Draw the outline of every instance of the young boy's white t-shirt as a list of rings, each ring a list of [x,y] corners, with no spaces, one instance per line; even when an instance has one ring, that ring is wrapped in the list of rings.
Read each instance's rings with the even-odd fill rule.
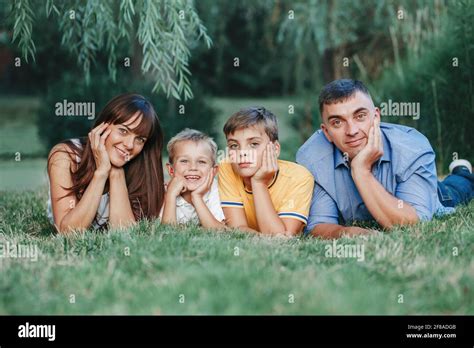
[[[200,221],[196,211],[193,205],[189,203],[180,195],[176,198],[176,216],[178,224],[188,224],[186,223],[196,224],[200,225]],[[211,213],[217,221],[221,222],[225,220],[224,214],[221,205],[220,198],[218,190],[218,185],[217,180],[214,180],[209,191],[204,194],[203,199],[206,205]],[[160,213],[160,219],[162,218],[163,208]]]

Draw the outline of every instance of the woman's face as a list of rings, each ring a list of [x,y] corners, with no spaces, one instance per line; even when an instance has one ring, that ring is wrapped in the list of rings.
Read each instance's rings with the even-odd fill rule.
[[[143,117],[141,113],[137,111],[137,113],[124,123],[120,124],[111,124],[108,128],[112,130],[105,142],[105,145],[111,164],[116,167],[122,167],[129,161],[136,157],[142,150],[147,140],[147,138],[141,135],[136,134],[133,130],[139,125]]]

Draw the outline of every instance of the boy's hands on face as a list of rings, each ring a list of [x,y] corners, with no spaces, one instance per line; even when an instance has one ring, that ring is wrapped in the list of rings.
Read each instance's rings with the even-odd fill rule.
[[[187,189],[184,178],[177,175],[175,175],[168,184],[167,189],[167,194],[171,195],[175,197],[179,196],[179,195],[187,190]]]
[[[276,148],[274,143],[269,142],[266,147],[263,153],[262,158],[261,166],[257,171],[251,178],[252,182],[259,183],[263,183],[268,184],[273,178],[275,174],[278,170],[277,153]]]
[[[203,197],[210,189],[212,185],[215,174],[215,169],[210,169],[207,175],[207,176],[199,186],[191,192],[191,196],[193,199]]]
[[[373,124],[369,130],[368,137],[368,141],[365,147],[352,159],[351,164],[351,168],[355,170],[366,170],[371,171],[373,165],[383,154],[383,145],[381,132],[380,127],[380,122],[378,118],[374,118]]]

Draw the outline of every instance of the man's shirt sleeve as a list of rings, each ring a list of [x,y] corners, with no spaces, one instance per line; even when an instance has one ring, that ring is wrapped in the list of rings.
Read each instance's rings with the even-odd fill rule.
[[[415,209],[420,220],[430,220],[438,208],[437,181],[435,162],[435,156],[433,152],[426,152],[419,157],[406,169],[405,173],[398,178],[399,182],[396,189],[395,196],[400,199],[409,204]]]
[[[310,209],[308,223],[304,233],[310,233],[315,226],[319,224],[324,223],[339,224],[339,215],[336,203],[326,191],[316,182],[315,183]]]

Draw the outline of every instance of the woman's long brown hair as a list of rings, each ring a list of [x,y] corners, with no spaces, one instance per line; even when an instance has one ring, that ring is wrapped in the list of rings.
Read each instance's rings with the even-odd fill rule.
[[[158,117],[152,105],[141,95],[128,93],[114,97],[104,108],[96,119],[92,129],[104,122],[112,124],[120,124],[125,122],[138,112],[143,116],[139,126],[132,130],[137,134],[148,138],[141,152],[124,166],[127,188],[131,205],[134,215],[137,220],[144,218],[158,218],[164,199],[164,182],[162,160],[162,152],[164,140],[163,133]],[[79,201],[91,181],[96,169],[96,165],[88,137],[80,138],[81,148],[68,139],[62,142],[76,155],[81,159],[74,172],[71,165],[72,186],[66,189],[71,193],[67,195],[75,195]],[[48,160],[48,167],[51,157],[51,153]],[[108,184],[104,190],[108,190]]]

